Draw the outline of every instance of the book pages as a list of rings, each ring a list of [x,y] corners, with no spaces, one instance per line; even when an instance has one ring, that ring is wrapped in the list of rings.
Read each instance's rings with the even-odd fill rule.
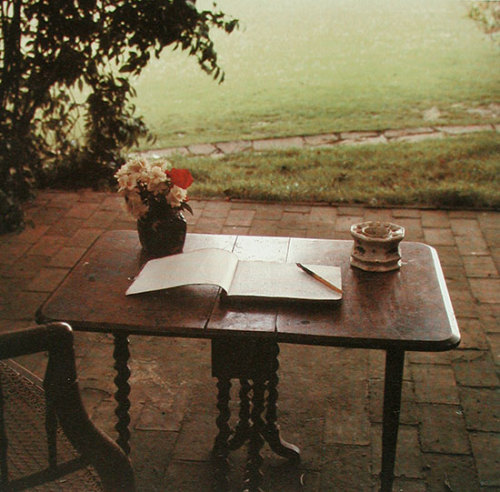
[[[127,291],[126,295],[142,293],[186,285],[207,284],[220,286],[227,292],[231,283],[238,260],[235,254],[225,250],[213,248],[207,248],[148,261]]]
[[[241,297],[248,297],[314,300],[322,301],[340,300],[342,295],[321,283],[304,272],[294,263],[284,263],[257,261],[239,261],[232,283],[228,291],[228,296]],[[306,266],[315,273],[339,288],[341,288],[341,271],[339,267],[324,265],[311,265]]]

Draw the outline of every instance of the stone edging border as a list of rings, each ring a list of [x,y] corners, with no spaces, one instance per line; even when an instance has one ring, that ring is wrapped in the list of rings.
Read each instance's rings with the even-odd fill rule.
[[[147,157],[168,157],[173,155],[192,156],[204,156],[221,157],[225,155],[243,152],[255,152],[271,150],[282,150],[296,148],[330,148],[337,145],[375,144],[393,142],[418,142],[423,140],[438,139],[448,136],[455,136],[480,132],[500,131],[500,124],[483,124],[481,125],[451,126],[429,126],[416,128],[394,129],[371,131],[336,132],[307,136],[280,137],[276,138],[232,141],[213,143],[204,143],[139,152],[135,155]]]

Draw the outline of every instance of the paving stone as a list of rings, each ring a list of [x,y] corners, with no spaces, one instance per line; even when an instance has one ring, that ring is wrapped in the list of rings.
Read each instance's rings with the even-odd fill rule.
[[[300,137],[291,137],[287,138],[266,139],[258,140],[253,140],[253,149],[256,151],[272,150],[276,150],[294,148],[300,148],[304,146],[304,140]]]
[[[70,270],[66,268],[43,268],[39,273],[27,286],[27,290],[31,291],[44,292],[51,292],[56,289],[65,277]]]
[[[305,214],[301,212],[284,211],[281,219],[279,225],[280,228],[284,228],[291,229],[295,228],[301,230],[305,230],[308,226],[308,218],[304,216]]]
[[[392,213],[395,218],[414,218],[416,219],[421,217],[421,210],[419,209],[414,209],[410,208],[406,209],[393,208]]]
[[[433,133],[427,133],[411,135],[406,135],[399,137],[395,137],[393,140],[395,141],[413,143],[419,142],[427,140],[435,140],[444,138],[443,134],[439,132],[435,132]]]
[[[396,460],[394,473],[395,477],[401,477],[417,479],[425,477],[422,456],[419,443],[418,428],[414,426],[400,425],[398,433],[398,438]],[[376,425],[372,427],[372,472],[377,475],[380,473],[381,465],[381,445],[382,425]]]
[[[463,256],[463,260],[466,273],[468,277],[491,277],[498,276],[498,271],[491,257],[489,256],[477,256]]]
[[[231,207],[229,203],[223,203],[216,207],[208,207],[204,209],[204,210],[197,214],[198,216],[198,222],[201,218],[205,219],[209,219],[224,220],[229,214]]]
[[[133,464],[135,477],[140,477],[140,480],[136,480],[137,492],[161,492],[167,490],[176,490],[171,488],[172,483],[167,475],[167,465],[168,465],[177,434],[172,432],[155,432],[135,431],[131,437],[131,452],[130,457]],[[176,489],[180,491],[185,489]]]
[[[364,215],[364,219],[367,221],[390,222],[392,221],[392,214],[391,210],[387,209],[367,209]]]
[[[104,229],[98,228],[80,228],[66,243],[66,247],[75,247],[88,248],[102,233]]]
[[[55,255],[65,245],[67,241],[67,237],[45,235],[35,244],[31,248],[28,252],[29,255],[38,256],[44,256],[49,257]]]
[[[276,221],[272,220],[260,220],[254,219],[249,229],[249,234],[253,235],[262,236],[277,236],[282,235],[278,228]]]
[[[140,431],[159,431],[163,432],[168,431],[180,431],[182,422],[189,406],[190,390],[186,385],[182,385],[169,387],[167,392],[160,386],[155,385],[156,395],[147,399],[144,403],[137,421],[134,428]],[[137,380],[133,383],[137,386]],[[132,374],[136,374],[134,370]]]
[[[234,235],[249,235],[250,227],[238,226],[224,226],[222,229],[221,234]]]
[[[337,209],[337,214],[340,215],[346,216],[363,217],[364,211],[366,210],[362,207],[350,206],[338,206]]]
[[[467,429],[476,431],[493,432],[500,432],[500,397],[498,390],[486,388],[476,388],[460,387],[460,397],[467,425]]]
[[[487,351],[467,350],[455,352],[456,355],[453,361],[453,368],[457,382],[460,386],[477,387],[495,387],[499,385],[499,380],[494,362]]]
[[[165,492],[192,492],[209,491],[213,489],[213,466],[207,461],[202,462],[186,461],[178,461],[174,460],[169,465],[165,477]]]
[[[224,225],[224,219],[200,217],[197,223],[192,232],[201,233],[216,234],[220,234]]]
[[[67,210],[68,207],[79,200],[79,193],[75,192],[50,191],[45,194],[45,198],[49,200],[49,206],[56,206]]]
[[[415,403],[414,387],[413,382],[407,381],[403,381],[402,400],[401,406],[400,423],[402,425],[416,425],[421,422],[420,407],[419,405]],[[384,384],[383,380],[369,380],[369,402],[370,420],[372,424],[377,423],[377,424],[382,423],[383,407],[383,398]]]
[[[459,251],[463,255],[485,255],[489,254],[489,250],[485,240],[482,236],[470,235],[466,236],[457,236],[456,241]]]
[[[107,210],[99,210],[92,215],[89,219],[87,219],[83,226],[87,228],[100,228],[105,229],[109,227],[118,216],[118,212],[114,210],[111,211]]]
[[[25,243],[32,244],[38,241],[48,230],[49,226],[42,224],[35,223],[34,226],[27,225],[24,230],[19,233],[14,233],[6,234],[2,236],[2,240],[8,242],[11,240],[16,244],[20,244]]]
[[[482,229],[500,229],[500,221],[498,212],[477,212],[477,218],[480,224]]]
[[[405,137],[405,136],[423,134],[428,134],[436,131],[431,127],[419,127],[417,128],[408,128],[402,129],[388,130],[384,131],[384,135],[388,138]]]
[[[480,235],[481,231],[479,223],[474,217],[470,219],[450,219],[450,225],[452,230],[454,234],[459,236]]]
[[[321,482],[320,491],[335,490],[349,492],[358,492],[362,490],[368,490],[375,485],[374,480],[371,476],[370,471],[370,448],[363,446],[354,446],[331,445],[325,447],[325,458],[328,457],[321,471]]]
[[[489,346],[490,351],[492,355],[493,361],[496,366],[500,366],[500,333],[487,333],[486,336]]]
[[[88,219],[99,207],[99,203],[75,203],[67,212],[65,217],[69,217],[83,219]]]
[[[498,450],[500,450],[500,435],[491,433],[471,433],[470,436],[473,454],[478,472],[481,486],[496,488],[496,490],[500,489],[500,460]]]
[[[439,210],[423,210],[421,217],[423,227],[430,228],[450,228],[450,224],[447,211]]]
[[[488,350],[488,343],[479,320],[475,318],[459,318],[458,323],[461,339],[459,347],[459,350],[465,349]]]
[[[415,394],[418,402],[425,403],[459,404],[459,399],[453,370],[450,366],[430,365],[425,365],[421,364],[412,366],[412,372],[415,383]]]
[[[196,155],[208,155],[212,154],[217,151],[217,147],[215,145],[209,144],[193,144],[195,145],[190,145],[188,146],[188,150],[191,154]]]
[[[6,244],[2,243],[0,250],[0,265],[12,265],[16,263],[31,247],[31,243],[10,243]]]
[[[469,125],[467,126],[441,126],[436,128],[445,133],[456,135],[460,135],[470,133],[480,132],[487,131],[492,131],[492,125]]]
[[[64,218],[54,223],[47,231],[47,235],[53,236],[57,236],[70,237],[74,235],[83,224],[83,219],[74,218],[68,217],[69,218]]]
[[[480,302],[485,303],[500,303],[500,278],[470,278],[469,281],[474,297]]]
[[[332,226],[314,224],[307,227],[306,233],[306,237],[311,238],[333,239],[336,238],[336,232]]]
[[[11,320],[28,320],[33,322],[37,310],[48,297],[48,293],[34,292],[22,292],[10,299],[10,301],[5,308],[0,304],[0,318]]]
[[[448,210],[448,215],[450,219],[465,219],[478,220],[478,212],[474,210],[465,210],[457,209],[455,210]]]
[[[433,246],[455,246],[455,239],[450,229],[436,229],[424,228],[423,231],[425,242]]]
[[[2,271],[2,276],[6,278],[21,279],[32,279],[38,274],[43,267],[47,265],[51,258],[44,256],[27,255],[20,258],[19,260]]]
[[[327,134],[307,136],[304,137],[304,140],[307,145],[316,146],[328,146],[333,144],[339,141],[340,137],[337,133],[330,133],[332,134]]]
[[[371,138],[379,136],[378,132],[372,131],[366,131],[358,132],[352,131],[354,132],[342,132],[340,136],[341,139],[346,140],[357,140]]]
[[[338,143],[338,145],[350,145],[354,146],[358,145],[377,144],[384,144],[388,142],[384,135],[375,136],[356,139],[358,138],[351,139],[349,138],[345,139],[341,139]]]
[[[353,224],[359,223],[363,221],[363,217],[361,216],[342,215],[338,217],[335,226],[335,231],[344,232],[352,239],[350,236],[350,229]]]
[[[296,204],[295,204],[285,203],[283,211],[286,212],[302,214],[305,216],[309,215],[312,207],[310,205]]]
[[[456,456],[444,454],[429,454],[423,455],[428,473],[427,483],[429,491],[450,492],[480,492],[480,488],[474,461],[470,456]]]
[[[456,246],[439,246],[439,245],[435,247],[437,251],[440,262],[442,266],[448,265],[449,266],[462,266],[463,262],[461,255],[460,255]]]
[[[465,282],[466,278],[465,270],[463,266],[459,265],[451,265],[453,266],[446,265],[442,266],[446,281],[455,280],[461,281]]]
[[[453,359],[453,355],[456,351],[447,351],[445,352],[411,352],[407,353],[407,359],[413,364],[428,364],[445,365],[449,365]]]
[[[125,209],[125,205],[123,196],[116,194],[108,194],[100,206],[100,210],[110,210],[114,211],[118,210]]]
[[[283,214],[284,210],[284,205],[280,204],[272,204],[269,206],[263,206],[265,205],[256,206],[255,211],[255,219],[274,220],[280,220]]]
[[[239,153],[251,150],[252,146],[252,142],[248,141],[240,140],[241,141],[224,142],[220,142],[216,144],[216,148],[225,154]]]
[[[255,215],[255,211],[253,210],[241,209],[243,210],[230,210],[230,211],[224,224],[226,226],[239,226],[250,227],[253,219]]]
[[[309,222],[313,223],[324,224],[331,224],[331,225],[335,224],[337,216],[337,210],[333,207],[326,207],[318,206],[316,207],[312,207],[308,218]]]
[[[351,380],[347,380],[343,384],[336,381],[335,385],[339,390],[340,398],[327,399],[325,422],[325,428],[323,437],[325,444],[345,444],[366,446],[370,444],[370,431],[369,418],[367,409],[368,389],[367,382],[360,383],[353,385]]]
[[[421,447],[424,452],[428,452],[454,454],[470,454],[470,449],[464,419],[460,406],[456,405],[428,404],[421,404],[420,409],[422,418],[420,438],[421,440]]]

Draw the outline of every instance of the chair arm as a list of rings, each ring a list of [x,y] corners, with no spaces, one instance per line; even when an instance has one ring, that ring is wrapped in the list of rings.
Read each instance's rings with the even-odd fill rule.
[[[97,470],[105,490],[113,492],[135,491],[133,471],[129,459],[117,444],[96,428],[89,418],[82,402],[77,379],[73,343],[73,333],[71,327],[64,323],[51,323],[21,331],[11,332],[0,335],[0,359],[15,357],[43,351],[48,351],[48,361],[43,385],[48,399],[53,406],[62,430],[73,445]]]

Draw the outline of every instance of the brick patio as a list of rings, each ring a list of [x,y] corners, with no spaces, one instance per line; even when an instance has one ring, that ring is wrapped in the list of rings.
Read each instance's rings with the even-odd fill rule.
[[[499,213],[410,209],[379,209],[349,206],[295,205],[221,201],[193,201],[194,216],[189,218],[189,232],[311,237],[349,239],[349,225],[360,220],[390,220],[406,227],[408,240],[425,242],[437,247],[463,338],[459,349],[442,354],[410,353],[406,360],[395,489],[412,492],[500,490],[498,373],[500,336],[500,226]],[[280,358],[279,419],[284,438],[302,448],[302,464],[296,470],[265,448],[265,491],[375,491],[379,469],[383,352],[348,349],[282,345]],[[215,432],[215,384],[210,375],[210,346],[208,341],[138,338],[131,338],[132,458],[140,491],[210,491],[211,471],[209,455]],[[76,193],[42,191],[26,211],[35,224],[20,234],[0,235],[0,330],[23,327],[33,323],[35,311],[103,230],[136,228],[123,209],[121,198],[113,194],[84,191]],[[112,339],[103,335],[75,333],[78,367],[84,401],[96,424],[114,437]],[[243,449],[231,455],[234,490],[241,484],[245,455]],[[38,374],[42,372],[42,357],[26,357],[21,361]]]

